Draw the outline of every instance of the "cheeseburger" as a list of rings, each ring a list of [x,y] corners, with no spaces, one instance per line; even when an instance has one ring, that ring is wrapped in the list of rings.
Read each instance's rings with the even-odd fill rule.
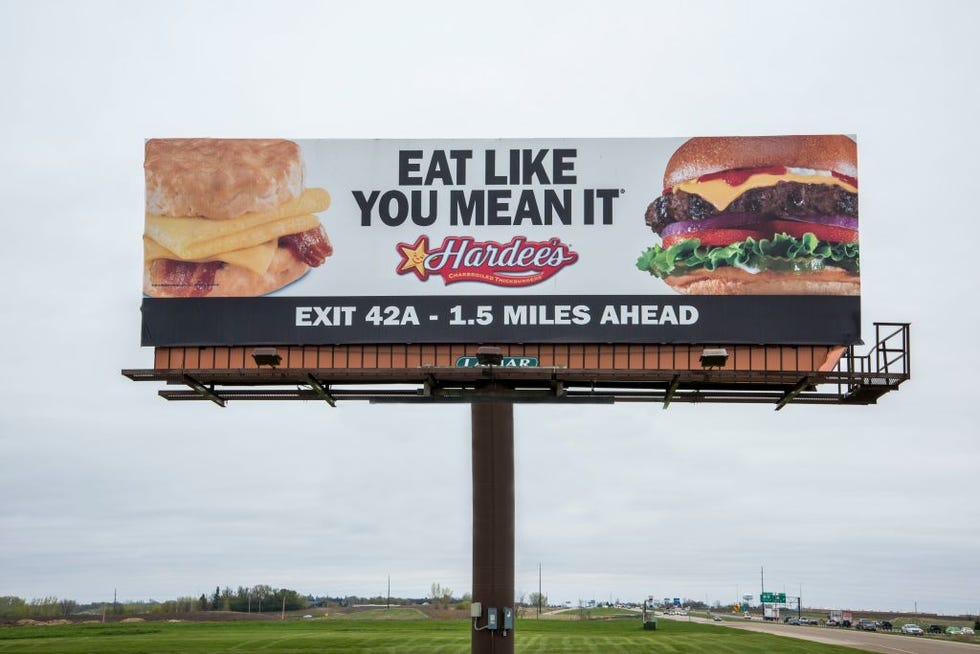
[[[645,221],[662,242],[645,251],[636,263],[638,268],[660,278],[681,293],[699,295],[762,295],[785,294],[858,295],[859,289],[858,213],[856,143],[844,135],[815,136],[719,137],[693,138],[684,143],[669,160],[663,178],[663,192],[646,210]]]
[[[144,240],[144,294],[154,297],[213,297],[258,296],[274,291],[303,276],[309,268],[320,266],[333,250],[316,214],[326,209],[331,201],[325,189],[303,189],[303,166],[298,145],[288,140],[234,139],[151,139],[145,145],[146,217]]]

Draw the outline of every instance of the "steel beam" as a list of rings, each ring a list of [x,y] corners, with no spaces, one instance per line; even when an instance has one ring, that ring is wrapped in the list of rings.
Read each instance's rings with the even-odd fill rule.
[[[474,621],[471,637],[471,654],[514,654],[514,633],[482,628],[487,626],[487,610],[493,608],[497,610],[498,626],[503,627],[503,608],[514,609],[515,506],[514,461],[513,404],[504,402],[473,403],[471,408],[472,452],[473,521],[472,601],[482,603],[482,616]]]

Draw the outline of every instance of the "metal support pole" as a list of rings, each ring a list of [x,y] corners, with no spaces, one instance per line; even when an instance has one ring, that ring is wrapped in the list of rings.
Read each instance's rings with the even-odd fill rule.
[[[482,603],[482,616],[475,621],[475,627],[487,627],[488,608],[496,609],[498,630],[472,629],[471,634],[471,654],[514,654],[514,630],[504,632],[503,609],[513,610],[514,604],[515,505],[514,468],[513,405],[508,402],[489,403],[473,403],[471,411],[472,431],[473,536],[472,587],[472,601]]]

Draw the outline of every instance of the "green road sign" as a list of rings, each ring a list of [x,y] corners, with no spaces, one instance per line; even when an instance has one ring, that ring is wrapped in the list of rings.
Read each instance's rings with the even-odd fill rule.
[[[763,603],[786,603],[786,593],[779,593],[763,592],[760,596],[760,601]]]
[[[538,357],[515,356],[504,356],[498,367],[539,367],[539,361]],[[477,357],[473,356],[460,356],[455,363],[455,367],[475,367],[479,366]]]

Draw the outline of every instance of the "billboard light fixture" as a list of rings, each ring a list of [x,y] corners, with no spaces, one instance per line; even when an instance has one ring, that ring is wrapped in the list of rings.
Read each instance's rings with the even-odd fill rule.
[[[257,366],[267,365],[274,368],[280,364],[282,360],[282,358],[274,347],[263,347],[261,348],[255,348],[252,353],[252,356]]]
[[[478,348],[476,355],[479,366],[480,365],[486,366],[501,365],[503,359],[502,350],[498,347],[484,346]]]
[[[702,368],[719,368],[723,366],[727,363],[729,355],[725,348],[705,348],[700,355],[700,361]]]

